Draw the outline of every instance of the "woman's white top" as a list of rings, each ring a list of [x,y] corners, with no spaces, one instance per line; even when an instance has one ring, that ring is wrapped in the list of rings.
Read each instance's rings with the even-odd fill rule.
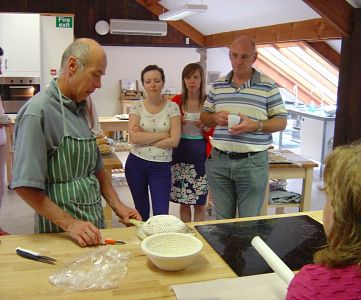
[[[171,118],[176,116],[180,116],[180,112],[178,104],[168,101],[164,107],[160,112],[156,114],[152,114],[148,112],[145,108],[143,100],[136,101],[131,107],[129,114],[134,114],[139,116],[139,126],[146,132],[170,132],[171,126]],[[146,160],[160,162],[168,162],[172,161],[172,148],[161,148],[153,146],[143,145],[139,145],[135,144],[132,148],[131,153],[136,156]]]

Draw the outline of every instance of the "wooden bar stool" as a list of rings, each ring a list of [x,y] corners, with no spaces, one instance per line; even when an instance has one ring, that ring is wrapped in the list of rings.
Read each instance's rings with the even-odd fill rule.
[[[109,153],[111,154],[102,155],[102,157],[104,165],[104,169],[108,175],[111,180],[112,178],[112,170],[117,169],[123,169],[123,167],[122,163],[119,159],[115,153]],[[106,201],[105,207],[103,207],[103,211],[105,220],[106,228],[112,228],[112,210]]]

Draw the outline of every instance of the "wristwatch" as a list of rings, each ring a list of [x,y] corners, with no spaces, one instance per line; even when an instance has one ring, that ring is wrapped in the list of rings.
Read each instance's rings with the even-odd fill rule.
[[[258,132],[263,132],[263,124],[260,120],[260,122],[258,122],[259,128],[255,131]]]

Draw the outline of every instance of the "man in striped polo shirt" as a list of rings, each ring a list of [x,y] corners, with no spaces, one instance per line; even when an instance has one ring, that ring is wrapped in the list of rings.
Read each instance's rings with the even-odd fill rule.
[[[215,81],[210,90],[201,115],[201,120],[206,126],[215,128],[212,144],[213,148],[211,156],[206,162],[206,174],[214,199],[215,210],[217,219],[233,218],[237,216],[242,217],[259,215],[264,198],[265,190],[268,178],[268,155],[267,150],[272,142],[272,133],[283,130],[287,123],[287,113],[277,86],[274,81],[251,67],[257,56],[255,44],[249,37],[242,36],[235,39],[230,47],[229,56],[233,71]],[[229,128],[228,119],[229,114],[240,116],[240,122]]]

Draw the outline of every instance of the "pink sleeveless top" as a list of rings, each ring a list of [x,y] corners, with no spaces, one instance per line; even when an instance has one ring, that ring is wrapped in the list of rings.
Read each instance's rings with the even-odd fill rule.
[[[286,300],[331,300],[361,300],[361,268],[353,265],[342,268],[329,269],[323,266],[314,264],[305,265],[295,276],[289,285]]]

